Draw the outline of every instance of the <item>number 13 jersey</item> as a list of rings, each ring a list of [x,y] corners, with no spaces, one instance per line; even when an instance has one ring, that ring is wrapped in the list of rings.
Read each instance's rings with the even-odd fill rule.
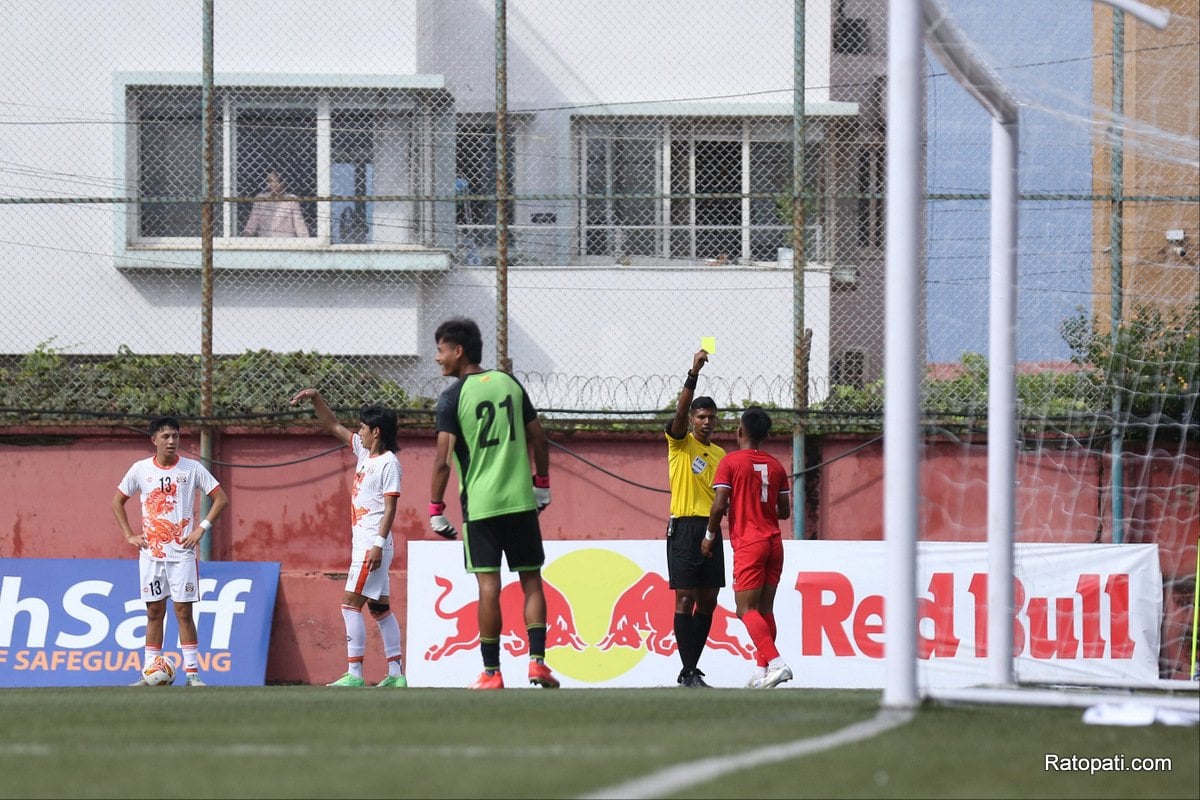
[[[160,467],[153,456],[134,463],[116,488],[127,497],[141,493],[142,531],[149,546],[147,553],[152,559],[164,561],[181,561],[195,556],[195,550],[183,547],[182,541],[191,532],[195,518],[195,492],[199,490],[210,496],[220,484],[200,462],[181,457],[172,467]]]

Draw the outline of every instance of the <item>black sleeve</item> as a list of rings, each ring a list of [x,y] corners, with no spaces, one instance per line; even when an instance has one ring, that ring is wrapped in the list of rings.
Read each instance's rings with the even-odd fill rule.
[[[522,420],[524,425],[527,425],[538,417],[537,412],[529,398],[528,394],[521,383],[514,377],[510,376],[513,382],[521,393],[522,403]]]
[[[437,432],[450,432],[456,436],[461,436],[457,411],[463,382],[460,380],[442,392],[437,401],[435,423]]]

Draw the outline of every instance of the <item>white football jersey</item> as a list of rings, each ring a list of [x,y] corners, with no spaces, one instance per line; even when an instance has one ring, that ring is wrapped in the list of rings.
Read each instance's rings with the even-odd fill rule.
[[[160,467],[153,456],[134,463],[116,488],[127,497],[141,493],[142,531],[149,545],[147,553],[154,560],[177,561],[193,557],[196,552],[182,546],[183,539],[191,532],[195,519],[196,490],[211,494],[219,486],[219,482],[201,463],[181,456],[175,465],[169,468]]]
[[[384,496],[389,495],[399,496],[401,489],[401,468],[395,453],[388,451],[374,457],[363,446],[359,436],[356,432],[353,436],[352,446],[357,462],[351,498],[353,544],[355,551],[371,546],[375,536],[379,534],[379,527],[384,511]]]

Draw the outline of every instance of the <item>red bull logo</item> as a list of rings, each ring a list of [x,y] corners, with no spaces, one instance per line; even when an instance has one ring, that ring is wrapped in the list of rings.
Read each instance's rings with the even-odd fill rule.
[[[445,609],[446,599],[455,586],[451,579],[435,575],[434,580],[441,590],[434,604],[434,613],[440,618],[453,623],[453,630],[440,644],[429,647],[424,654],[425,660],[438,660],[462,650],[473,650],[479,645],[478,600],[472,600],[457,608]],[[587,646],[578,635],[570,605],[565,596],[549,582],[544,580],[543,587],[547,608],[547,651],[565,646],[581,651]],[[512,656],[526,655],[529,651],[529,642],[524,620],[524,595],[519,582],[512,582],[502,588],[500,599],[502,615],[501,646]]]
[[[1013,646],[1022,676],[1045,681],[1086,674],[1108,680],[1152,680],[1158,673],[1161,575],[1156,548],[1142,545],[1061,547],[1018,544],[1018,563],[1031,565],[1014,583]],[[642,540],[599,543],[547,541],[543,574],[547,607],[547,660],[564,685],[673,686],[681,664],[674,628],[675,595],[667,580],[661,541]],[[785,542],[785,572],[775,604],[779,648],[797,674],[793,685],[877,688],[884,680],[884,602],[879,577],[888,569],[883,543]],[[985,679],[989,615],[985,546],[950,543],[923,543],[922,578],[916,600],[917,648],[923,679],[941,686],[973,685]],[[416,685],[465,686],[479,670],[477,581],[461,570],[461,548],[441,543],[410,543],[409,621],[410,677]],[[743,686],[755,653],[745,628],[732,609],[733,593],[726,587],[717,606],[700,665],[712,686]],[[517,577],[509,572],[501,589],[502,625],[501,659],[506,678],[524,671],[529,647],[524,622],[524,600]]]
[[[638,649],[644,648],[651,653],[668,656],[678,652],[674,632],[675,595],[667,580],[657,573],[650,572],[620,594],[613,607],[607,633],[597,646],[599,650],[605,651],[617,646]],[[709,648],[721,650],[752,661],[754,652],[753,646],[743,642],[744,630],[735,613],[719,605],[714,610],[712,626],[706,643]]]
[[[1028,597],[1022,580],[1014,577],[1013,656],[1020,656],[1027,651],[1033,659],[1132,659],[1136,645],[1130,634],[1130,576],[1126,574],[1105,575],[1084,573],[1078,576],[1074,595],[1062,597]],[[858,597],[849,578],[836,572],[800,572],[794,585],[802,600],[801,637],[803,655],[823,655],[827,650],[837,657],[883,658],[884,597],[876,593]],[[950,572],[934,572],[929,579],[926,597],[918,598],[918,656],[922,659],[957,657],[964,642],[956,614],[956,603],[969,603],[971,612],[964,617],[974,623],[965,647],[976,659],[987,656],[988,574],[975,572],[965,579]]]
[[[648,572],[626,557],[610,550],[577,550],[549,563],[542,572],[547,608],[547,661],[562,675],[589,682],[602,682],[629,671],[647,656],[674,658],[679,650],[674,633],[675,596],[665,577],[656,572]],[[474,580],[471,576],[433,576],[439,591],[433,605],[434,615],[447,624],[437,643],[426,648],[424,660],[436,661],[479,646],[478,600],[474,598],[456,606],[447,599],[457,590],[461,594],[465,580],[474,596]],[[528,654],[528,638],[524,622],[524,597],[519,581],[513,580],[501,589],[502,630],[500,643],[504,651],[514,657]],[[731,609],[717,606],[707,646],[752,661],[754,652],[744,628]]]

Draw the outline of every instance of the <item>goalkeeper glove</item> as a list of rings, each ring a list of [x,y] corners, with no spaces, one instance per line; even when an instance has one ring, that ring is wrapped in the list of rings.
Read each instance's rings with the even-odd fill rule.
[[[536,505],[539,513],[550,504],[551,500],[549,484],[549,477],[534,475],[532,478],[534,488],[533,491]]]
[[[457,531],[450,522],[444,515],[445,507],[444,502],[431,502],[429,506],[430,522],[431,527],[434,533],[446,539],[455,539],[457,535]]]

